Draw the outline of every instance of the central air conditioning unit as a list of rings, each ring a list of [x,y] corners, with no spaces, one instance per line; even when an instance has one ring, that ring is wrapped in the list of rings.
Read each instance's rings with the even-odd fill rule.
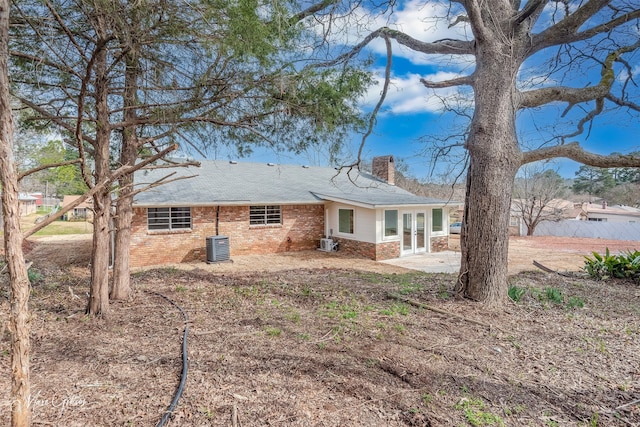
[[[334,243],[333,239],[327,238],[324,238],[320,239],[320,246],[319,250],[327,252],[331,252],[333,251],[335,246],[335,241]]]
[[[230,256],[229,239],[227,236],[214,236],[206,238],[206,263],[212,263],[230,260]]]

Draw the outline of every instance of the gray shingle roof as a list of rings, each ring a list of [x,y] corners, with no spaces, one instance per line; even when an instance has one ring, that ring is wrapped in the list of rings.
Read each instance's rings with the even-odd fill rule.
[[[347,176],[346,171],[338,171],[329,167],[310,167],[295,165],[275,165],[263,163],[233,163],[226,161],[202,161],[200,167],[165,169],[158,169],[138,172],[135,177],[136,189],[152,183],[170,174],[175,173],[169,180],[179,177],[191,177],[161,185],[136,195],[134,199],[134,205],[143,207],[272,204],[320,204],[327,200],[340,201],[371,208],[389,206],[408,206],[423,205],[444,206],[447,201],[417,196],[397,187],[386,183],[366,173],[360,173],[354,170]]]

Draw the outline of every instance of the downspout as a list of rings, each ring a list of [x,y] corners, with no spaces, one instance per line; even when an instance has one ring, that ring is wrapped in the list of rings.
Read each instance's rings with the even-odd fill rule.
[[[216,211],[215,230],[215,235],[218,236],[219,234],[219,219],[220,205],[217,205],[216,207]]]

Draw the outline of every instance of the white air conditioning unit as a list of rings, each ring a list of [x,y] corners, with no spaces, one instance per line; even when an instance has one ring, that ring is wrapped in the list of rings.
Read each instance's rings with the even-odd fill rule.
[[[320,238],[320,248],[318,248],[322,251],[330,252],[334,250],[334,246],[335,244],[333,240],[333,239],[322,238],[321,240]]]

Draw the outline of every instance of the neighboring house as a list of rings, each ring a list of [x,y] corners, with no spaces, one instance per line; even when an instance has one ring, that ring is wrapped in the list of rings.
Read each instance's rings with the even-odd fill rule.
[[[135,177],[136,190],[155,183],[170,173],[176,173],[166,181],[172,181],[137,194],[134,199],[130,261],[132,267],[206,259],[206,240],[212,236],[228,236],[230,256],[306,250],[320,248],[322,238],[338,243],[340,252],[355,253],[378,261],[415,253],[438,251],[448,249],[449,202],[417,196],[394,186],[394,163],[392,155],[374,158],[374,174],[320,167],[215,161],[203,161],[200,168],[155,169],[138,172]]]
[[[37,209],[36,202],[37,198],[32,196],[25,193],[20,193],[18,196],[19,208],[20,216],[24,216],[36,213]]]
[[[607,202],[604,201],[600,203],[583,203],[581,208],[580,219],[588,221],[607,222],[640,223],[640,209],[622,205],[608,206]]]
[[[36,198],[36,204],[37,208],[46,211],[50,211],[59,205],[60,202],[59,199],[51,197],[45,197],[40,191],[35,193],[31,193],[30,195]]]
[[[74,221],[83,221],[87,220],[89,221],[93,219],[93,213],[91,199],[88,200],[81,203],[63,216],[63,220]],[[82,196],[76,195],[68,195],[63,197],[62,208],[63,208],[76,201],[76,200]]]
[[[511,204],[511,208],[509,228],[509,234],[517,236],[527,235],[527,227],[526,222],[531,222],[534,217],[538,217],[540,223],[545,222],[555,222],[567,219],[580,219],[581,205],[565,199],[552,199],[542,204],[538,203],[532,207],[531,202],[524,199],[514,199]],[[523,212],[527,217],[527,221],[523,217]]]

